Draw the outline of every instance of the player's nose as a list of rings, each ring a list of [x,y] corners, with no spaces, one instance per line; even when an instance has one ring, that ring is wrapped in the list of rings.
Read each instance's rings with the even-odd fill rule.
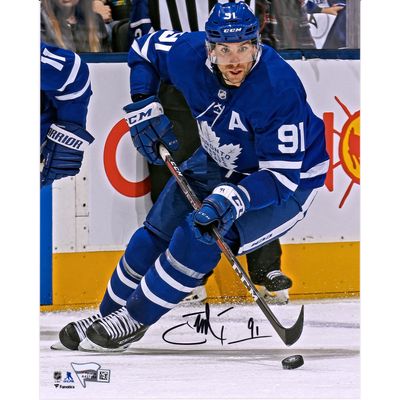
[[[240,63],[240,59],[241,60],[239,55],[235,53],[232,53],[229,58],[229,63],[232,64],[236,65]]]

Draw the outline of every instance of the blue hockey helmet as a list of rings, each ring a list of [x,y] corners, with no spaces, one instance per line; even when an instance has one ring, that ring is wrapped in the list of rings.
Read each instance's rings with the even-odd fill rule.
[[[258,40],[259,34],[259,24],[257,18],[245,2],[241,1],[237,3],[224,3],[226,4],[217,3],[213,8],[205,25],[206,36],[208,43],[227,43]]]

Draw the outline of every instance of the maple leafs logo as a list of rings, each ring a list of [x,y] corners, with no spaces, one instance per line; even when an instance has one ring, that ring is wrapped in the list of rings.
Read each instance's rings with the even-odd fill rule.
[[[220,145],[220,139],[212,129],[207,123],[206,121],[202,121],[199,125],[199,129],[201,142],[203,147],[212,158],[222,167],[231,170],[236,168],[237,166],[235,163],[242,151],[241,145],[228,144]]]

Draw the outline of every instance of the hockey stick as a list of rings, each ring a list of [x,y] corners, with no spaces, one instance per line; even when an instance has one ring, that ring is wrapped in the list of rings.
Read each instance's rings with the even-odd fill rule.
[[[302,333],[304,320],[304,304],[302,306],[299,317],[294,325],[289,328],[285,328],[277,319],[265,301],[260,295],[252,282],[229,247],[224,241],[216,227],[212,227],[212,234],[221,251],[225,256],[244,285],[284,343],[289,346],[295,343],[300,337]],[[169,152],[161,143],[159,149],[160,155],[163,160],[170,171],[175,178],[182,191],[194,209],[197,210],[201,207],[201,203],[185,178]]]

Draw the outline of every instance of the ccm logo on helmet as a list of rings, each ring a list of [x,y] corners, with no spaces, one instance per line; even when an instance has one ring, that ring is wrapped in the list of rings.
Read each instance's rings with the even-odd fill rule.
[[[242,28],[227,28],[222,30],[224,31],[222,32],[227,33],[232,33],[241,32],[242,30]]]

